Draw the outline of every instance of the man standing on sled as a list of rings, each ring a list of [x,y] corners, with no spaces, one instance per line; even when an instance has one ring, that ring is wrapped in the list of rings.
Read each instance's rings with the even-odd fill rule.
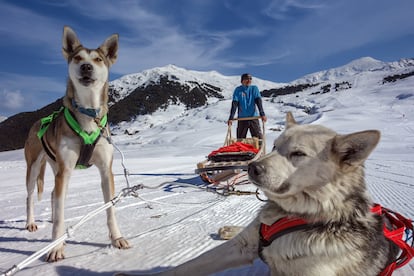
[[[267,122],[267,117],[266,117],[263,109],[261,96],[258,87],[254,85],[251,85],[252,80],[252,76],[248,73],[244,73],[241,77],[241,81],[242,85],[236,87],[233,93],[233,98],[228,125],[232,126],[232,121],[237,108],[238,112],[238,118],[256,117],[258,114],[256,108],[257,105],[259,113],[263,122]],[[262,134],[260,128],[259,119],[254,119],[252,120],[239,120],[237,127],[237,138],[246,138],[247,132],[249,129],[252,136],[257,138],[262,139]]]

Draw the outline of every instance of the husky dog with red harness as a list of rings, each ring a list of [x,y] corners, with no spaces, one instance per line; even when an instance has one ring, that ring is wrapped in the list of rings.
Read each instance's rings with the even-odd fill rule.
[[[154,275],[208,275],[234,267],[252,264],[256,258],[260,258],[268,265],[271,275],[321,276],[340,275],[362,275],[366,276],[391,275],[392,271],[409,262],[414,253],[412,242],[413,225],[411,221],[372,202],[366,187],[364,175],[364,162],[380,140],[380,133],[374,130],[370,130],[343,135],[338,134],[332,130],[319,125],[298,125],[290,112],[286,114],[286,130],[275,140],[272,152],[251,163],[248,168],[249,179],[264,192],[268,199],[255,220],[233,238],[196,258],[169,270]],[[406,229],[409,239],[408,244],[403,236]],[[231,227],[226,229],[232,231]]]
[[[63,31],[63,54],[68,63],[69,76],[62,109],[34,124],[29,133],[24,149],[27,166],[26,183],[28,195],[27,200],[27,221],[26,228],[31,232],[36,231],[37,227],[34,217],[34,202],[33,197],[36,183],[38,187],[38,197],[40,198],[43,188],[43,183],[46,161],[51,165],[55,178],[55,183],[52,195],[52,218],[53,224],[52,237],[54,241],[65,233],[64,217],[64,206],[66,193],[72,170],[76,167],[88,167],[94,164],[99,169],[104,200],[106,203],[114,197],[114,180],[112,171],[113,147],[109,142],[109,131],[107,123],[108,101],[108,89],[109,67],[117,60],[118,44],[118,35],[114,34],[106,39],[104,43],[97,49],[89,49],[82,46],[74,31],[66,26]],[[107,209],[107,223],[113,246],[120,248],[129,248],[128,242],[123,238],[118,227],[114,207]],[[64,258],[64,242],[49,251],[46,260],[52,262]]]

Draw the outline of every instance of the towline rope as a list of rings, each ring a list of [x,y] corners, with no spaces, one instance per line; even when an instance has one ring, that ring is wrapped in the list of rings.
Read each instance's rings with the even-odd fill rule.
[[[4,272],[0,276],[7,276],[12,275],[16,273],[27,266],[31,263],[45,254],[54,247],[63,242],[68,238],[72,237],[75,231],[83,224],[90,219],[95,216],[99,213],[113,206],[123,198],[131,194],[136,193],[137,190],[142,189],[145,185],[139,184],[135,186],[122,189],[120,193],[115,197],[102,206],[91,212],[86,215],[76,224],[67,228],[65,233],[57,239],[42,249],[36,252],[27,258],[23,261]]]

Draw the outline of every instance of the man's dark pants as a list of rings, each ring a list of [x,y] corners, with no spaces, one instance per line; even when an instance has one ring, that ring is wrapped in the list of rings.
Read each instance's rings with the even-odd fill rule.
[[[237,130],[237,138],[246,138],[247,134],[247,132],[249,129],[252,137],[256,137],[260,139],[262,139],[262,134],[261,132],[259,120],[255,119],[257,120],[240,120],[238,121]]]

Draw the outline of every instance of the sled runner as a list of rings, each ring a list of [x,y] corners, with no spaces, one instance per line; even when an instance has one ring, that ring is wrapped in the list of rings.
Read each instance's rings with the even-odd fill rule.
[[[232,131],[231,126],[228,126],[227,132],[223,147],[211,152],[206,159],[198,163],[195,173],[199,174],[202,180],[207,183],[216,184],[228,180],[238,175],[244,171],[247,171],[248,164],[256,160],[261,156],[265,154],[265,128],[263,120],[262,123],[262,129],[263,139],[259,139],[256,137],[252,137],[241,139],[232,138]],[[250,120],[259,119],[262,117],[250,117],[246,118],[239,118],[233,119],[233,121],[240,120]]]

